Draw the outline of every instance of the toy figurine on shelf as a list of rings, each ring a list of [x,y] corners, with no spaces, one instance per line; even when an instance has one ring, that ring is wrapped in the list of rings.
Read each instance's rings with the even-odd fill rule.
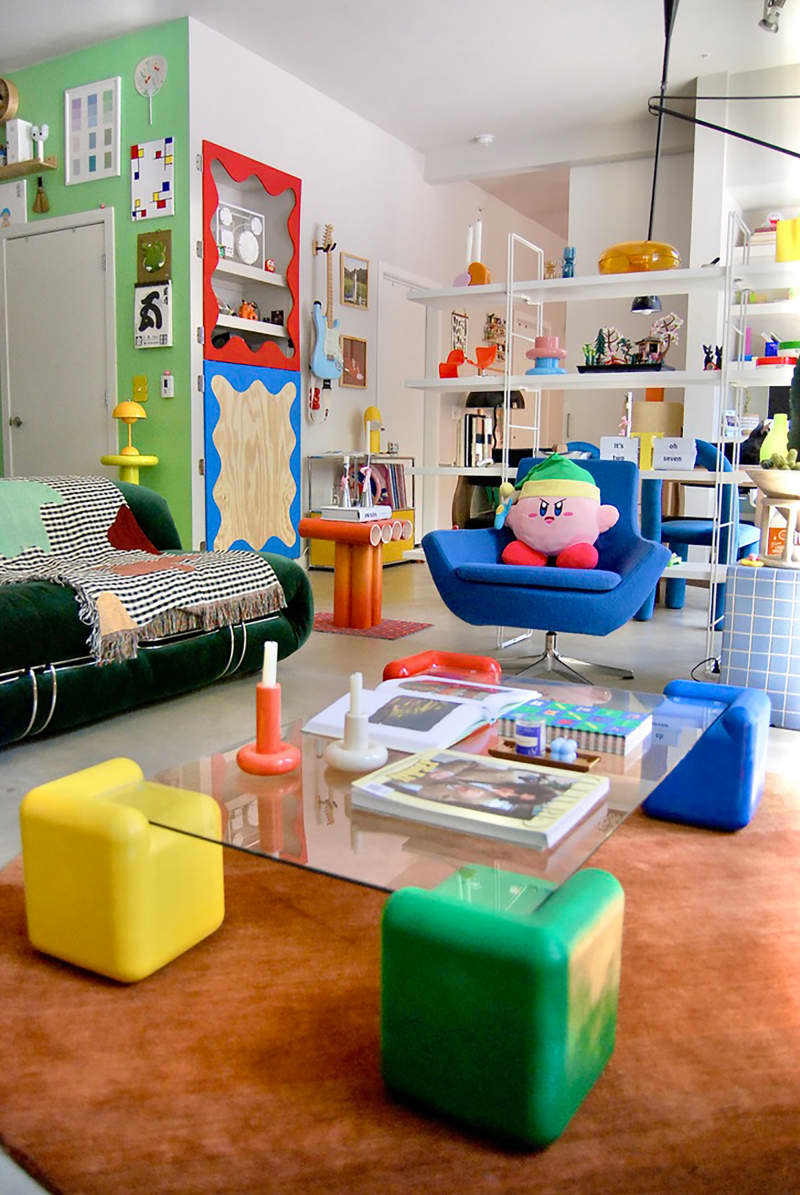
[[[350,459],[348,455],[343,458],[343,469],[339,484],[339,506],[343,508],[349,508],[352,506],[350,492]]]
[[[544,279],[555,279],[559,276],[557,271],[558,267],[556,262],[550,259],[545,261],[544,270]]]
[[[260,316],[258,306],[253,300],[243,299],[238,309],[237,314],[240,318],[255,321],[260,321]]]
[[[574,278],[575,251],[575,247],[567,246],[563,248],[562,260],[562,278]]]
[[[704,358],[703,367],[704,371],[718,370],[721,369],[722,359],[722,350],[721,346],[713,346],[703,344]]]

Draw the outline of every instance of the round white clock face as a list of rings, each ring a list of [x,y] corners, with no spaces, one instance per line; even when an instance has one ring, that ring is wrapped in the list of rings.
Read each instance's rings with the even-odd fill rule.
[[[134,79],[135,86],[140,95],[151,97],[156,94],[166,80],[168,67],[166,59],[160,55],[151,55],[142,59],[135,68]]]
[[[219,218],[220,222],[223,226],[228,227],[232,224],[232,214],[229,208],[223,206],[219,208]]]
[[[259,258],[259,245],[257,239],[250,230],[244,230],[238,235],[237,242],[237,248],[240,258],[246,264],[251,265]]]
[[[257,217],[253,217],[250,221],[250,228],[253,234],[257,236],[261,234],[262,228],[262,223],[261,219]]]

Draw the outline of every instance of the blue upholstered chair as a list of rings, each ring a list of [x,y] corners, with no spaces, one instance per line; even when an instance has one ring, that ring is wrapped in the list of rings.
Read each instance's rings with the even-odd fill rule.
[[[713,518],[687,517],[661,518],[661,481],[649,479],[642,484],[642,523],[645,534],[664,543],[684,561],[688,559],[689,546],[711,547],[713,542]],[[732,512],[738,510],[736,486],[725,486],[722,497],[719,556],[724,562],[727,558],[729,529],[727,525],[732,523]],[[733,524],[735,539],[732,557],[737,560],[747,556],[759,538],[758,530],[753,524],[741,522],[737,517]],[[686,581],[681,578],[667,579],[665,603],[669,609],[682,609],[685,601]],[[717,469],[717,448],[715,444],[697,439],[696,466],[713,471]],[[725,596],[725,584],[719,584],[717,591],[715,606],[715,625],[721,630]],[[656,594],[645,604],[643,616],[649,619]],[[731,464],[723,457],[722,469],[727,473],[731,470]]]
[[[441,530],[428,533],[421,541],[437,590],[449,609],[468,624],[540,629],[546,631],[544,652],[530,666],[559,667],[574,679],[586,680],[557,651],[557,632],[606,635],[620,627],[635,614],[655,585],[669,558],[668,549],[639,536],[637,506],[638,471],[632,463],[583,459],[580,465],[592,474],[601,492],[602,502],[615,505],[621,513],[617,524],[598,539],[599,567],[590,570],[508,565],[501,562],[501,551],[513,537],[508,529]],[[518,477],[524,476],[537,461],[527,457],[519,463]],[[629,671],[596,665],[606,671],[630,679]]]

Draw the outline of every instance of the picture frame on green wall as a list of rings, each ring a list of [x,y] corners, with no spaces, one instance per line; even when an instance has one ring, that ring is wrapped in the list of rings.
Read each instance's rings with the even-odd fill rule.
[[[172,282],[168,281],[160,284],[135,285],[134,290],[134,347],[139,348],[153,348],[168,347],[172,345]]]
[[[71,185],[119,176],[121,171],[120,148],[121,76],[110,78],[66,89],[64,93],[65,143],[65,184]]]

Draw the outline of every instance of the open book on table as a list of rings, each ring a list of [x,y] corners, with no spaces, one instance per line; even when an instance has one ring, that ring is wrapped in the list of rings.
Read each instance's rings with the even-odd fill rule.
[[[465,832],[504,839],[541,849],[551,848],[598,806],[609,790],[608,778],[585,773],[570,774],[538,764],[524,764],[454,751],[432,750],[387,765],[353,782],[352,806]]]
[[[493,722],[506,711],[539,694],[535,690],[477,683],[423,674],[385,681],[373,690],[364,690],[362,694],[362,710],[369,715],[370,738],[390,748],[415,753],[427,747],[446,747],[462,739],[481,726]],[[349,695],[345,695],[311,719],[302,729],[307,733],[338,738],[343,735],[345,714],[349,711]]]

